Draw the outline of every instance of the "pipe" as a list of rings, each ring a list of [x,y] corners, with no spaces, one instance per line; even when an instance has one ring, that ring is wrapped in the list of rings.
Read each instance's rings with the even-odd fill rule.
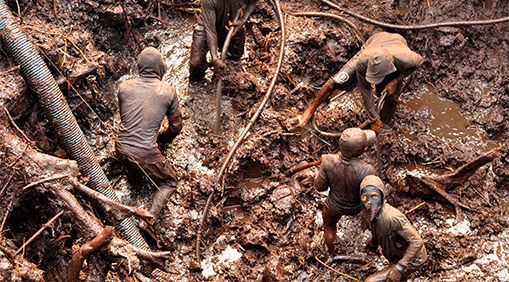
[[[63,94],[59,88],[49,69],[27,37],[20,29],[19,25],[11,13],[5,1],[0,0],[0,40],[7,51],[20,66],[21,73],[27,82],[37,95],[49,121],[59,136],[60,144],[71,158],[77,161],[81,173],[90,179],[88,183],[90,187],[105,195],[112,200],[119,201],[99,163],[95,158],[94,154],[78,124]],[[149,250],[148,246],[139,232],[131,218],[126,218],[119,224],[119,232],[130,242],[137,247]]]

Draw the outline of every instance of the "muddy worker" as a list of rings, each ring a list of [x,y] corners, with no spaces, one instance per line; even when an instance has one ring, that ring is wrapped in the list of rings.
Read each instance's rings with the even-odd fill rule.
[[[405,281],[411,273],[421,268],[427,260],[427,254],[423,240],[409,221],[399,210],[384,202],[387,194],[383,182],[376,175],[369,175],[362,180],[360,187],[361,200],[364,208],[363,215],[363,219],[364,225],[368,227],[372,234],[372,238],[366,247],[373,252],[380,246],[384,257],[392,264],[369,276],[365,281],[371,282],[380,281]]]
[[[128,170],[129,180],[139,182],[143,175],[148,177],[158,187],[152,199],[149,210],[155,217],[148,223],[154,224],[172,192],[176,189],[177,181],[177,176],[168,160],[159,149],[157,141],[163,139],[170,143],[182,130],[182,119],[175,89],[161,80],[166,70],[166,65],[159,51],[149,46],[140,53],[137,62],[139,77],[121,83],[118,90],[118,97],[121,120],[116,147],[117,156],[125,165]],[[168,128],[159,134],[162,121],[166,115],[169,122]]]
[[[403,79],[409,75],[422,63],[423,59],[420,55],[410,50],[405,39],[399,34],[384,32],[380,32],[371,36],[359,52],[342,67],[340,71],[326,82],[321,88],[313,101],[302,115],[297,118],[300,127],[305,126],[314,114],[319,105],[323,102],[336,90],[352,91],[357,84],[362,96],[365,108],[367,112],[371,128],[378,132],[383,123],[381,122],[387,122],[391,119],[395,109],[397,100],[401,90]],[[385,88],[387,91],[387,96],[380,115],[375,104],[375,91],[378,98]]]
[[[239,60],[243,54],[245,39],[245,30],[241,27],[245,24],[256,7],[256,0],[201,0],[201,14],[195,27],[193,34],[193,42],[191,47],[190,68],[190,80],[195,81],[203,79],[207,68],[206,53],[210,51],[212,65],[219,70],[225,67],[218,54],[218,48],[222,48],[228,32],[228,28],[234,27],[239,29],[234,37],[232,38],[228,54],[228,58],[234,60]],[[241,15],[237,21],[233,21],[235,16],[240,9]]]
[[[353,216],[358,214],[362,209],[360,198],[359,189],[360,184],[363,178],[368,175],[375,174],[376,170],[372,165],[358,158],[365,150],[369,146],[373,145],[376,140],[376,135],[374,131],[370,130],[364,130],[357,128],[348,128],[342,132],[339,142],[339,147],[340,153],[336,154],[326,154],[321,157],[321,163],[318,175],[315,177],[314,186],[319,191],[324,191],[328,188],[330,188],[329,194],[322,212],[324,231],[324,240],[330,254],[334,254],[334,242],[336,238],[337,223],[343,215]]]

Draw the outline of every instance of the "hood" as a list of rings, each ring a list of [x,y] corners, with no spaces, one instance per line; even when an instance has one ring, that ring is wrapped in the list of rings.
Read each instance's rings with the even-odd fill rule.
[[[385,186],[381,179],[377,176],[373,175],[372,175],[365,176],[360,185],[360,190],[365,187],[368,186],[374,186],[381,190],[382,193],[384,198],[387,196],[387,191]]]
[[[372,130],[364,130],[357,128],[346,128],[341,134],[339,142],[339,149],[344,157],[350,158],[358,156],[364,152],[365,148],[369,146],[374,144],[376,140],[376,133]]]
[[[140,77],[155,78],[162,79],[166,71],[166,65],[164,61],[160,52],[156,49],[152,47],[147,47],[139,54],[137,62],[138,70]]]
[[[378,48],[369,55],[366,75],[366,79],[369,83],[373,84],[377,84],[381,83],[386,76],[396,71],[397,70],[393,62],[392,55],[384,48]]]

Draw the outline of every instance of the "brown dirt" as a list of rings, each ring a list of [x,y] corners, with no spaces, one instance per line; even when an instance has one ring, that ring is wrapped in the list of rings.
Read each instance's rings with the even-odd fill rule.
[[[320,136],[308,129],[295,133],[288,132],[284,125],[286,120],[303,111],[321,85],[360,49],[359,44],[348,26],[330,20],[287,16],[287,47],[281,75],[268,105],[239,151],[227,174],[224,196],[214,198],[202,239],[202,268],[192,267],[196,232],[207,197],[215,186],[215,176],[242,127],[247,123],[268,86],[276,63],[280,30],[270,1],[261,1],[248,26],[247,56],[239,63],[229,63],[232,71],[225,78],[223,134],[212,134],[214,84],[210,82],[188,85],[186,65],[194,16],[184,10],[193,6],[187,1],[161,1],[161,21],[157,19],[157,6],[145,7],[132,1],[124,5],[127,14],[116,1],[57,1],[55,14],[52,0],[40,1],[20,1],[24,30],[45,55],[56,78],[74,80],[74,89],[61,84],[67,99],[115,187],[124,192],[126,203],[143,205],[154,191],[148,183],[142,189],[130,187],[113,155],[114,126],[118,121],[114,90],[116,81],[132,74],[132,64],[140,46],[158,46],[171,68],[165,79],[178,87],[185,120],[183,133],[165,150],[181,178],[181,184],[155,228],[162,249],[174,251],[174,257],[163,265],[174,280],[262,280],[299,281],[342,280],[338,275],[325,269],[314,257],[327,261],[321,230],[321,207],[326,195],[313,190],[311,181],[316,169],[308,169],[290,178],[283,174],[289,167],[337,150],[336,140]],[[403,97],[394,118],[382,131],[381,143],[384,178],[390,189],[389,203],[405,212],[425,200],[427,204],[408,215],[425,240],[430,257],[429,265],[411,277],[418,281],[478,281],[487,278],[502,282],[508,278],[509,252],[508,215],[509,153],[484,166],[469,181],[449,192],[478,211],[465,211],[466,220],[455,224],[449,208],[434,199],[420,199],[404,181],[405,173],[445,173],[478,156],[493,144],[507,148],[509,107],[509,27],[507,23],[481,27],[449,28],[401,32],[412,49],[426,58]],[[464,19],[486,19],[507,16],[508,1],[362,1],[344,1],[343,6],[379,20],[403,24],[425,23]],[[18,247],[55,213],[54,204],[37,192],[15,195],[11,192],[31,182],[7,166],[17,157],[2,149],[0,155],[6,160],[0,167],[0,187],[14,174],[0,201],[1,219],[13,198],[22,197],[11,209],[2,239]],[[0,104],[5,104],[18,124],[43,152],[63,156],[33,93],[27,88],[18,70],[0,76]],[[386,263],[379,255],[367,253],[362,249],[370,234],[361,230],[358,218],[346,217],[339,222],[338,254],[364,257],[369,263],[328,262],[337,270],[362,279]],[[27,248],[25,257],[47,273],[70,257],[70,246],[79,240],[72,228],[72,219],[64,216],[55,227]],[[438,138],[432,121],[438,116],[423,100],[414,100],[428,92],[457,104],[458,110],[449,114],[466,118],[466,127],[457,130],[475,132],[456,138]],[[336,102],[318,109],[317,120],[323,130],[336,131],[362,123],[366,113]],[[330,10],[314,1],[281,1],[285,12]],[[353,19],[365,38],[380,29]],[[1,51],[0,73],[16,65]],[[375,153],[373,148],[364,155],[375,164]],[[122,279],[113,270],[108,279]],[[149,276],[154,266],[147,266],[145,275]],[[0,268],[0,271],[14,272],[13,268]],[[5,260],[0,251],[0,267]],[[15,1],[8,1],[15,12]]]

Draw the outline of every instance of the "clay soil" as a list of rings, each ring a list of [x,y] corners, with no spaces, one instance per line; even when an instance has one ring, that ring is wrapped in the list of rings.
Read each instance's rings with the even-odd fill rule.
[[[167,272],[166,281],[349,281],[342,276],[324,267],[321,261],[338,271],[362,280],[388,262],[379,255],[363,250],[370,233],[361,229],[359,217],[343,217],[338,224],[337,256],[355,257],[354,261],[328,255],[323,244],[321,211],[326,195],[313,189],[314,167],[290,176],[284,173],[292,166],[319,159],[321,154],[337,152],[337,139],[322,136],[310,128],[290,132],[286,121],[303,111],[321,85],[357,52],[362,46],[350,26],[329,19],[296,17],[290,12],[313,11],[335,12],[313,0],[281,0],[287,31],[285,57],[276,87],[265,109],[238,151],[226,174],[223,196],[216,178],[218,171],[240,132],[254,113],[272,78],[277,61],[281,31],[272,1],[262,0],[247,25],[248,33],[245,54],[241,62],[229,62],[224,77],[222,132],[216,135],[212,129],[215,112],[212,72],[200,83],[189,83],[187,69],[189,49],[199,1],[91,1],[18,1],[22,29],[37,47],[56,78],[98,159],[124,203],[136,206],[145,206],[154,191],[148,181],[141,187],[133,187],[128,183],[122,166],[114,157],[115,128],[119,121],[115,90],[119,82],[133,76],[136,55],[144,46],[154,46],[160,49],[169,67],[165,80],[176,87],[185,121],[182,133],[164,151],[180,176],[180,184],[154,228],[158,241],[147,240],[154,249],[172,251],[172,257],[157,265],[145,263],[139,272],[157,282],[157,269]],[[411,48],[426,59],[403,94],[394,117],[379,134],[381,173],[390,193],[386,201],[406,214],[424,239],[430,259],[424,268],[410,277],[415,281],[509,281],[509,150],[509,26],[507,22],[496,25],[411,31],[385,30],[402,33]],[[6,219],[0,234],[1,250],[14,251],[56,213],[57,201],[37,190],[19,191],[21,187],[38,179],[18,172],[26,161],[0,144],[0,220]],[[0,252],[0,281],[59,280],[67,272],[73,244],[83,244],[70,213],[65,214],[17,256],[15,266],[5,251]],[[381,21],[402,24],[413,24],[506,17],[509,10],[509,1],[402,1],[337,1],[344,7]],[[35,95],[25,83],[16,63],[4,51],[0,53],[0,104],[8,110],[16,123],[40,152],[64,158],[66,154],[60,147]],[[479,169],[468,181],[448,191],[472,210],[463,210],[464,218],[457,218],[451,206],[438,196],[427,197],[405,181],[407,175],[434,175],[448,173],[492,148],[500,148],[500,157]],[[360,124],[367,118],[355,91],[319,108],[316,119],[322,130],[336,132]],[[201,258],[199,265],[195,257],[196,236],[207,197],[216,189],[200,242]],[[82,279],[95,280],[126,281],[128,275],[113,263],[107,277],[82,275]],[[364,39],[383,29],[351,18]],[[452,103],[456,107],[440,119],[429,104]],[[2,107],[0,130],[15,132]],[[377,164],[375,149],[371,148],[362,157]],[[16,1],[7,1],[13,11],[18,13]],[[86,208],[92,209],[86,200],[78,196]]]

